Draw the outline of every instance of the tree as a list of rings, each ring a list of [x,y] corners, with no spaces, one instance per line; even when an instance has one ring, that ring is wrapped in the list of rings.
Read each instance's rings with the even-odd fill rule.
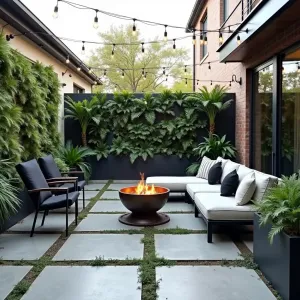
[[[168,75],[168,81],[170,81],[172,76],[178,76],[175,71],[179,65],[183,70],[185,62],[188,60],[188,49],[178,48],[174,50],[168,42],[162,43],[153,43],[144,45],[145,52],[142,54],[142,47],[141,43],[142,39],[139,30],[134,36],[132,33],[132,26],[125,27],[121,26],[117,27],[112,26],[108,32],[98,34],[104,43],[110,45],[104,45],[95,50],[89,61],[89,65],[102,69],[94,72],[102,79],[106,91],[118,91],[127,90],[133,92],[150,92],[157,91],[160,86],[166,84],[166,77],[163,73],[162,67],[165,67],[165,74]],[[114,49],[114,55],[112,56],[113,44],[119,44],[122,43],[137,43],[134,45],[116,45]],[[142,73],[142,68],[145,68],[145,77]],[[107,70],[105,78],[103,69]],[[124,72],[124,78],[121,77]],[[136,69],[134,70],[126,70],[128,69]]]

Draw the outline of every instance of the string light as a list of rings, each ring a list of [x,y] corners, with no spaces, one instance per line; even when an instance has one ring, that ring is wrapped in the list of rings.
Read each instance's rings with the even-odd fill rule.
[[[187,83],[187,78],[185,78],[185,85],[187,88],[188,81]]]
[[[89,72],[91,75],[92,71],[91,67],[89,67],[89,68]]]
[[[300,73],[300,65],[298,61],[297,66],[297,72]]]
[[[135,25],[136,19],[133,19],[133,23],[132,34],[134,37],[136,34],[136,23]]]
[[[185,69],[184,72],[186,76],[187,73],[187,65],[185,65]]]
[[[223,36],[221,32],[219,34],[219,42],[221,46],[223,43]]]
[[[192,44],[195,45],[196,43],[196,38],[195,29],[193,29],[193,31]]]
[[[165,81],[168,81],[168,75],[167,73]]]
[[[124,69],[122,69],[122,77],[124,80],[125,72],[124,74]]]
[[[105,68],[104,72],[103,76],[104,75],[105,78],[107,74],[107,70]]]
[[[55,7],[54,8],[53,14],[52,15],[54,19],[57,19],[58,17],[58,0],[57,3]]]
[[[96,14],[94,18],[93,28],[94,27],[96,29],[98,29],[99,25],[98,20],[98,10],[95,10]]]
[[[207,35],[205,33],[204,40],[204,45],[207,45],[208,44]]]
[[[85,55],[85,41],[82,41],[82,47],[81,54],[84,55]]]
[[[176,47],[176,39],[173,39],[173,48],[175,51]]]
[[[209,61],[208,64],[208,69],[211,70],[211,66]]]
[[[142,72],[143,77],[145,74],[145,69],[143,67]]]
[[[82,63],[79,64],[81,65],[77,67],[77,71],[81,71],[81,69]]]
[[[213,82],[211,81],[210,85],[213,85]]]
[[[145,72],[144,77],[145,80],[147,76],[147,72]]]
[[[94,85],[97,85],[99,83],[96,81],[94,81]]]
[[[143,41],[141,44],[142,45],[142,49],[141,50],[143,54],[145,52],[144,43]]]
[[[164,37],[164,38],[165,43],[168,39],[167,29],[167,25],[163,25],[165,26]]]
[[[241,44],[241,40],[239,34],[237,37],[237,44],[240,45]]]
[[[114,58],[115,44],[113,44],[111,55],[112,60]]]
[[[8,42],[15,37],[14,36],[13,34],[8,34],[10,35],[6,35],[6,39]]]
[[[229,87],[231,87],[231,80],[229,83]]]
[[[163,75],[165,75],[165,67],[163,67]]]
[[[201,32],[200,37],[200,45],[203,45],[204,44],[203,35]]]
[[[199,85],[199,81],[198,79],[196,85]]]
[[[68,64],[70,63],[69,55],[67,55],[66,62],[65,60],[66,64]]]

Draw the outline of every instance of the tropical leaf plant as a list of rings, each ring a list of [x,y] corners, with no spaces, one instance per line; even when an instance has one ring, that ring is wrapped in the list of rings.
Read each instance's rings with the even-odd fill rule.
[[[71,142],[72,141],[68,141],[65,146],[60,146],[58,150],[54,155],[58,158],[62,160],[70,169],[73,168],[79,169],[83,172],[86,179],[90,178],[91,171],[91,167],[89,163],[84,160],[87,158],[96,155],[95,151],[87,147],[81,146],[73,146]]]
[[[255,201],[254,206],[259,214],[260,222],[259,220],[261,226],[268,224],[272,225],[269,235],[270,244],[272,243],[275,236],[283,231],[292,236],[300,236],[300,183],[299,174],[293,174],[292,176],[288,177],[283,176],[279,184],[269,189],[269,190],[265,197],[260,201]]]
[[[199,89],[199,92],[187,97],[188,100],[192,100],[197,101],[199,105],[199,109],[203,111],[207,116],[209,120],[209,133],[210,135],[214,134],[215,130],[215,120],[217,113],[228,108],[233,100],[228,100],[223,102],[225,95],[228,90],[228,87],[217,85],[216,84],[210,92],[206,86]]]
[[[99,143],[97,144],[95,149],[94,150],[98,161],[103,158],[107,158],[110,152],[110,150],[107,144],[101,142],[97,142]]]
[[[17,196],[19,190],[11,181],[11,180],[6,177],[2,174],[0,174],[0,226],[2,226],[4,222],[10,218],[13,214],[17,213],[18,209],[19,208],[21,203]]]
[[[99,105],[97,97],[93,97],[90,101],[86,99],[77,102],[73,100],[68,96],[67,95],[65,102],[69,105],[65,109],[65,118],[70,118],[74,119],[78,121],[81,127],[82,141],[84,147],[87,147],[87,129],[88,127],[92,122],[93,121],[97,123],[97,117],[96,119],[98,105]]]

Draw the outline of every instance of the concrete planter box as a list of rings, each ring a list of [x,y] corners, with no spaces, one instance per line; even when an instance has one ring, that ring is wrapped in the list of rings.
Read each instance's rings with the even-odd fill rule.
[[[88,160],[92,167],[92,173],[91,180],[100,180],[107,179],[124,180],[139,179],[140,177],[139,173],[141,172],[145,173],[145,177],[152,176],[186,176],[185,169],[194,161],[194,159],[180,158],[175,155],[166,156],[168,155],[156,155],[152,158],[148,158],[145,162],[142,158],[138,158],[132,165],[128,156],[119,156],[109,155],[107,159],[102,159],[97,161],[96,157],[93,157]]]
[[[260,269],[267,279],[280,294],[283,300],[298,300],[300,293],[299,275],[300,269],[300,237],[296,237],[290,236],[283,232],[275,237],[272,245],[269,243],[268,234],[271,228],[271,224],[263,227],[259,227],[259,216],[256,214],[254,218],[254,260],[258,265]]]

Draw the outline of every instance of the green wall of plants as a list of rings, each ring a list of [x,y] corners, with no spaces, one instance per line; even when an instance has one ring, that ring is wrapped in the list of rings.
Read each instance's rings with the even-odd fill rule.
[[[52,67],[43,65],[40,63],[32,63],[20,53],[10,47],[8,43],[2,35],[0,35],[0,159],[10,159],[13,163],[39,157],[44,153],[52,152],[59,145],[58,120],[58,112],[60,100],[60,84],[56,74]]]

